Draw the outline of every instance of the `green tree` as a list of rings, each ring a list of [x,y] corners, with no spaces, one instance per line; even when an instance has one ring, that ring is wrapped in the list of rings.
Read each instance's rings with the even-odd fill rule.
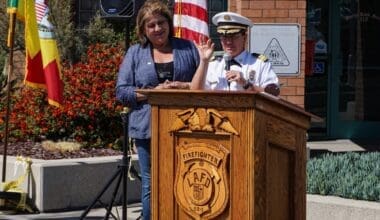
[[[6,1],[0,1],[0,11],[3,12],[4,16],[0,16],[0,72],[0,95],[2,101],[6,96],[4,88],[6,84],[7,78],[7,72],[5,71],[6,59],[8,58],[9,54],[9,49],[7,45],[8,34],[9,24],[9,16],[6,11]],[[16,28],[13,40],[14,44],[14,50],[24,50],[24,36],[23,25],[18,22],[16,22]],[[4,103],[3,100],[2,104]]]
[[[75,0],[66,1],[54,0],[49,0],[50,15],[49,19],[56,28],[55,32],[57,37],[57,41],[62,61],[69,61],[70,64],[74,64],[75,62],[79,61],[82,56],[85,55],[88,47],[96,43],[117,43],[123,38],[122,29],[118,28],[118,29],[108,21],[101,18],[99,13],[96,14],[88,26],[83,29],[76,28],[74,21],[74,8]]]
[[[62,61],[69,61],[70,65],[74,63],[79,59],[82,54],[86,52],[86,45],[84,45],[82,37],[80,35],[78,30],[76,30],[75,25],[73,21],[74,14],[74,10],[73,5],[75,1],[73,0],[64,1],[54,0],[50,0],[49,3],[50,14],[49,16],[50,22],[54,25],[57,43]]]

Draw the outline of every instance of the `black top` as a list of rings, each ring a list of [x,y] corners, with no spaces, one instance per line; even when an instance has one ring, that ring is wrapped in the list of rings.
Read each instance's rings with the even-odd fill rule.
[[[155,66],[157,74],[158,79],[160,83],[162,83],[166,81],[166,80],[173,81],[173,60],[172,62],[164,63],[155,63]]]

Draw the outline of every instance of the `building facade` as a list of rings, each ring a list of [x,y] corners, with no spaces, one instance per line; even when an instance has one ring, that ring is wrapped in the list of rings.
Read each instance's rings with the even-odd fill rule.
[[[231,11],[239,13],[249,18],[256,24],[264,23],[269,24],[298,24],[300,28],[300,50],[299,71],[297,75],[280,75],[281,93],[282,98],[299,106],[323,119],[324,120],[313,122],[309,132],[311,139],[352,138],[350,139],[376,138],[380,131],[380,104],[377,98],[380,94],[380,64],[377,60],[376,54],[380,51],[380,44],[377,39],[380,39],[380,2],[373,0],[221,0],[208,0],[209,22],[212,16],[221,11]],[[77,13],[77,21],[80,25],[85,23],[99,5],[99,0],[79,0],[76,7]],[[210,31],[212,39],[218,44],[215,28],[210,24]],[[168,4],[174,4],[171,0]]]

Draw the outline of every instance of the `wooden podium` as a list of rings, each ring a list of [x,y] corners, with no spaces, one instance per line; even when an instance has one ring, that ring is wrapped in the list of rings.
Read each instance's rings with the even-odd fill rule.
[[[235,92],[164,90],[138,90],[147,96],[152,108],[152,184],[151,204],[152,219],[168,220],[175,219],[230,219],[234,220],[251,219],[259,220],[272,219],[280,220],[293,219],[302,220],[306,219],[306,131],[310,123],[311,115],[295,105],[270,95],[254,92]]]

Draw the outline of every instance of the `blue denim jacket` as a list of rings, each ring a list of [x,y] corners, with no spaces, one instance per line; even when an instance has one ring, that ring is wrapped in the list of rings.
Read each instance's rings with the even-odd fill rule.
[[[151,119],[151,106],[145,101],[137,103],[135,90],[139,88],[155,88],[159,83],[151,51],[151,47],[148,43],[148,47],[143,48],[139,43],[130,47],[127,52],[120,67],[116,87],[116,98],[124,105],[130,107],[129,120],[129,135],[131,138],[146,139],[151,137],[150,123]],[[170,40],[173,50],[174,74],[174,81],[190,82],[199,64],[199,55],[197,49],[193,43],[187,40],[176,38],[171,38]]]

